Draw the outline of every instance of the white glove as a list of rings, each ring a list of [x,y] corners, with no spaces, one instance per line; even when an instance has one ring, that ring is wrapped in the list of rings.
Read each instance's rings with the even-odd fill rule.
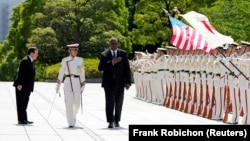
[[[85,88],[85,86],[84,84],[81,88],[81,92],[83,92]]]
[[[222,61],[222,58],[221,57],[217,57],[216,62],[218,62]]]
[[[56,86],[56,93],[59,93],[60,88],[60,84],[57,83]]]
[[[226,61],[228,62],[233,60],[232,59],[231,57],[226,57]]]

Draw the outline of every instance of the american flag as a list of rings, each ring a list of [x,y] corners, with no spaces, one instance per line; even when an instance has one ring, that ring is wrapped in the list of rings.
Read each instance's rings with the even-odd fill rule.
[[[171,40],[170,42],[177,47],[184,50],[191,50],[200,49],[205,50],[205,51],[210,53],[213,49],[208,46],[208,42],[207,41],[201,34],[191,27],[176,19],[170,16],[169,15],[169,19],[171,23],[173,31],[172,34]]]

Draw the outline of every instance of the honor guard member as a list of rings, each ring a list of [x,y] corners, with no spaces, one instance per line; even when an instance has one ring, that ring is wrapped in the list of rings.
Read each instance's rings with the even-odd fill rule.
[[[170,81],[169,80],[170,84],[170,103],[169,107],[172,108],[174,108],[175,104],[176,93],[175,88],[176,87],[175,84],[176,83],[175,78],[175,65],[177,58],[178,49],[177,49],[173,51],[173,56],[172,54],[171,60],[169,60],[168,64],[170,75],[169,79]]]
[[[157,91],[157,95],[156,100],[157,98],[157,104],[162,105],[163,105],[164,100],[166,91],[166,65],[167,59],[165,55],[166,55],[166,49],[164,48],[157,48],[157,53],[156,64],[157,72],[157,76],[156,81],[157,79],[156,88],[155,88]]]
[[[236,75],[235,77],[236,71],[238,74],[238,72],[235,68],[229,61],[230,60],[235,59],[233,58],[238,58],[239,55],[237,54],[236,49],[237,46],[233,45],[235,44],[231,44],[228,46],[228,50],[226,56],[228,56],[227,58],[223,60],[223,61],[228,68],[232,71],[232,73],[228,71],[229,72],[226,72],[228,76],[227,79],[227,83],[229,90],[230,98],[230,102],[232,105],[232,115],[230,120],[229,121],[225,121],[225,119],[223,120],[226,122],[230,123],[231,124],[237,124],[239,120],[239,116],[240,104],[238,93],[238,79]],[[225,116],[223,117],[225,118]]]
[[[173,78],[173,73],[169,71],[172,71],[173,66],[172,62],[173,63],[172,61],[174,56],[174,52],[175,52],[177,48],[172,46],[168,46],[166,47],[167,51],[168,58],[166,64],[167,71],[166,78],[167,79],[166,84],[166,93],[164,106],[169,107],[170,107],[171,99],[173,88],[172,90],[171,82]]]
[[[241,106],[243,110],[243,115],[242,122],[240,123],[245,124],[250,124],[250,115],[249,117],[250,109],[250,80],[249,82],[250,76],[250,43],[245,41],[241,41],[241,47],[240,52],[239,52],[241,56],[236,61],[232,61],[235,63],[240,65],[237,66],[241,66],[239,68],[242,72],[243,74],[240,74],[238,79],[239,79],[240,97]],[[243,76],[244,73],[245,76]],[[247,78],[244,77],[246,76]]]
[[[190,66],[191,68],[190,64],[191,66],[190,62],[192,58],[192,55],[193,51],[191,50],[189,50],[185,60],[184,63],[184,73],[185,71],[184,80],[185,84],[184,85],[185,101],[184,112],[187,113],[189,112],[189,109],[191,101],[190,85]]]
[[[194,108],[196,108],[194,112],[198,115],[200,115],[202,110],[201,107],[202,109],[202,100],[201,85],[201,60],[204,53],[205,52],[201,49],[197,49],[197,53],[196,57],[194,61],[194,66],[196,73],[194,83],[195,81],[195,90],[197,91],[195,91],[197,98],[196,104],[193,106],[197,106]]]
[[[63,82],[63,78],[65,75],[64,85],[63,89],[64,89],[65,100],[66,110],[66,115],[69,128],[73,128],[75,126],[76,122],[76,116],[79,110],[82,98],[82,93],[85,87],[85,77],[84,62],[83,58],[79,57],[77,57],[78,49],[79,44],[75,43],[77,44],[73,44],[67,45],[69,54],[69,56],[62,59],[61,66],[59,72],[57,81],[56,86],[56,91],[58,94],[60,87],[62,80]]]
[[[214,85],[215,101],[215,112],[213,116],[212,114],[212,119],[215,120],[222,120],[222,117],[224,112],[222,108],[223,108],[224,102],[224,95],[222,94],[225,94],[221,92],[221,85],[220,87],[221,81],[221,75],[222,77],[221,70],[221,66],[222,68],[220,61],[221,61],[223,57],[218,51],[219,49],[221,50],[224,48],[221,46],[214,50],[214,54],[217,58],[216,57],[216,61],[214,61],[213,71],[214,77]]]
[[[135,83],[136,93],[136,98],[139,98],[141,94],[140,91],[139,79],[140,77],[140,65],[141,65],[140,63],[142,59],[140,58],[142,58],[142,54],[140,52],[136,51],[135,52],[135,59],[132,61],[130,61],[130,66],[133,71],[134,83]]]
[[[191,96],[189,104],[188,108],[189,106],[188,112],[189,114],[193,114],[194,109],[192,108],[194,108],[193,104],[195,103],[195,93],[194,95],[195,89],[195,82],[194,84],[195,76],[196,72],[194,67],[193,66],[195,60],[196,54],[196,50],[192,50],[192,55],[190,56],[189,65],[188,64],[190,73],[189,78],[189,82],[190,86],[189,87]]]
[[[169,103],[170,98],[169,96],[170,86],[170,82],[169,77],[170,79],[169,68],[168,63],[171,59],[171,57],[173,53],[172,49],[169,49],[167,45],[166,47],[166,56],[165,54],[166,60],[166,67],[165,65],[166,71],[166,81],[165,90],[166,90],[164,98],[164,106],[167,107],[169,106],[170,102]]]
[[[180,69],[181,71],[180,66],[180,62],[181,58],[180,56],[182,55],[183,51],[180,49],[178,49],[176,57],[176,59],[174,67],[175,75],[174,74],[175,78],[175,100],[173,109],[174,109],[178,110],[179,106],[180,94],[181,93],[180,90],[180,85],[181,87],[180,82]]]
[[[213,98],[215,98],[213,94],[214,92],[214,78],[213,69],[215,58],[213,55],[209,55],[208,61],[207,64],[207,81],[208,87],[209,103],[209,109],[208,113],[207,118],[211,119],[214,111],[214,106],[215,108],[214,104],[215,100],[214,102],[215,99]],[[214,51],[216,51],[215,49]]]
[[[179,111],[183,111],[184,109],[185,95],[184,90],[185,86],[184,88],[185,83],[184,80],[185,80],[184,78],[185,74],[184,69],[185,71],[185,60],[187,56],[187,52],[188,52],[187,50],[183,50],[182,55],[180,55],[179,65],[180,73],[180,96],[179,103],[179,107],[177,107]]]
[[[159,91],[157,87],[159,87],[159,83],[160,84],[158,79],[157,78],[157,74],[158,70],[156,62],[157,57],[157,53],[153,53],[151,56],[151,62],[150,60],[151,64],[150,66],[151,74],[151,80],[150,85],[151,83],[152,99],[152,103],[157,104],[158,104],[159,96]]]
[[[205,52],[204,51],[203,57],[202,57],[200,65],[201,65],[201,76],[202,90],[201,88],[202,94],[202,112],[201,112],[203,117],[206,117],[209,109],[208,110],[209,106],[208,108],[209,102],[209,96],[207,90],[208,90],[207,86],[208,88],[207,83],[207,65],[206,65],[208,61],[209,57],[209,54]]]
[[[139,97],[137,98],[141,99],[145,98],[144,85],[146,84],[143,84],[143,74],[144,70],[143,67],[145,63],[145,60],[146,54],[142,52],[139,52],[139,56],[141,56],[140,59],[138,59],[136,64],[137,68],[137,73],[138,71],[137,76],[137,82],[139,95],[138,95]]]
[[[144,69],[143,80],[144,87],[145,97],[146,95],[145,100],[148,102],[152,102],[153,98],[152,89],[152,85],[151,83],[152,79],[152,75],[151,73],[152,69],[151,65],[152,65],[151,59],[152,55],[151,54],[147,54],[147,55],[144,66],[143,71]]]

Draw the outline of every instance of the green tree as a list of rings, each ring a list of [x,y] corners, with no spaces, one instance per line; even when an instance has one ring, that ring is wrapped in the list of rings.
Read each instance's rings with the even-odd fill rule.
[[[31,36],[28,40],[28,44],[27,45],[28,47],[32,46],[36,46],[39,50],[39,56],[38,61],[42,64],[46,66],[46,65],[50,65],[55,64],[58,60],[58,52],[60,52],[58,47],[58,42],[56,38],[56,35],[53,29],[49,27],[43,29],[41,28],[34,29],[31,34]]]
[[[250,34],[246,31],[250,31],[250,23],[248,22],[250,18],[250,1],[246,0],[219,0],[213,4],[212,7],[208,8],[202,8],[201,10],[208,18],[210,22],[216,29],[218,31],[226,35],[231,36],[234,40],[238,42],[242,40],[250,41]]]

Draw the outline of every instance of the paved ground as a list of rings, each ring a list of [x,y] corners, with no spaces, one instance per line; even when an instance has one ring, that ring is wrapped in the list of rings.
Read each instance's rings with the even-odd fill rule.
[[[33,125],[17,125],[15,95],[15,91],[12,86],[12,82],[0,82],[0,91],[1,89],[0,98],[1,96],[0,103],[0,141],[14,141],[18,140],[23,141],[87,141],[128,141],[128,125],[133,124],[159,124],[163,125],[170,124],[224,124],[220,121],[215,121],[193,115],[188,114],[168,108],[143,101],[135,98],[135,89],[133,84],[129,90],[125,91],[124,107],[123,108],[122,119],[120,123],[121,127],[120,128],[108,129],[105,114],[104,92],[99,83],[87,83],[83,96],[83,112],[80,111],[77,118],[77,127],[73,129],[69,129],[66,121],[64,100],[63,93],[60,98],[57,94],[55,98],[55,83],[35,82],[35,89],[30,98],[30,102],[28,108],[28,116],[29,120],[34,121]],[[52,106],[52,101],[55,101],[53,107]]]

